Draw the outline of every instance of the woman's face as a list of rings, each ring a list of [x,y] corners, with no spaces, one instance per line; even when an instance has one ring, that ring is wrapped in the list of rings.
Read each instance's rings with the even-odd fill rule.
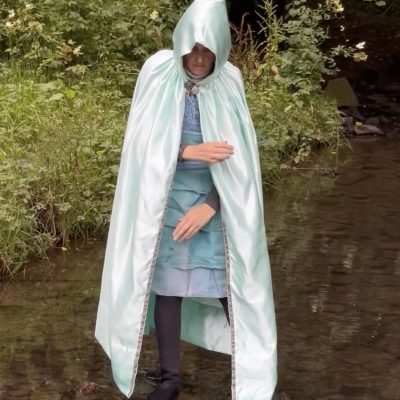
[[[209,75],[213,71],[215,62],[215,54],[205,47],[200,44],[196,43],[191,52],[183,57],[183,65],[186,70],[193,75],[198,76],[203,78]]]

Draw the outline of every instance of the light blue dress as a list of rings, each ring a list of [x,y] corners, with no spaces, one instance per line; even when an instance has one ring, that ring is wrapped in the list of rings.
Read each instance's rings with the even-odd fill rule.
[[[220,211],[200,230],[188,240],[177,242],[173,240],[173,232],[177,225],[179,219],[193,206],[204,203],[213,187],[212,177],[208,164],[197,161],[186,160],[177,164],[170,199],[167,206],[166,216],[162,232],[152,285],[152,291],[157,294],[167,296],[221,298],[227,296],[226,286],[225,257],[221,215]],[[196,95],[186,96],[184,117],[182,129],[181,144],[185,145],[202,143],[199,109]]]

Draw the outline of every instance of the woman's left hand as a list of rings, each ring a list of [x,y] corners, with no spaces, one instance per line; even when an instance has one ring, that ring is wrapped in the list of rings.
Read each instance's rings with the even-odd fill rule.
[[[179,221],[173,233],[173,239],[176,241],[181,242],[189,239],[209,222],[210,219],[215,215],[216,211],[212,207],[205,203],[191,207],[188,211]]]

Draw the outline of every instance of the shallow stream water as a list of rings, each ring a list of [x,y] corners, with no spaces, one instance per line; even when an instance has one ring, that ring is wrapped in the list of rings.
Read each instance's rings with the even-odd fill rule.
[[[337,177],[308,174],[295,179],[267,201],[266,210],[278,327],[279,349],[279,387],[296,400],[395,400],[400,398],[400,141],[373,140],[353,143],[354,153],[344,152],[340,159]],[[71,250],[50,256],[50,260],[33,263],[15,281],[0,283],[0,399],[62,400],[71,399],[106,400],[123,399],[112,383],[109,363],[93,336],[105,240],[92,241],[84,245],[73,244]],[[206,400],[229,399],[230,373],[229,357],[182,344],[182,373],[185,384],[180,400]],[[132,399],[144,400],[153,387],[144,379],[142,370],[158,365],[154,336],[149,336],[144,343],[136,392]],[[94,382],[96,387],[85,394],[78,391],[85,382]],[[325,165],[322,158],[313,168]]]

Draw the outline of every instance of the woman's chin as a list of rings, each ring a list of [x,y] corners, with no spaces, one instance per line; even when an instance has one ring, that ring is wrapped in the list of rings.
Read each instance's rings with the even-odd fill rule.
[[[201,77],[204,77],[208,75],[208,71],[204,68],[192,68],[192,69],[188,71],[193,75]]]

